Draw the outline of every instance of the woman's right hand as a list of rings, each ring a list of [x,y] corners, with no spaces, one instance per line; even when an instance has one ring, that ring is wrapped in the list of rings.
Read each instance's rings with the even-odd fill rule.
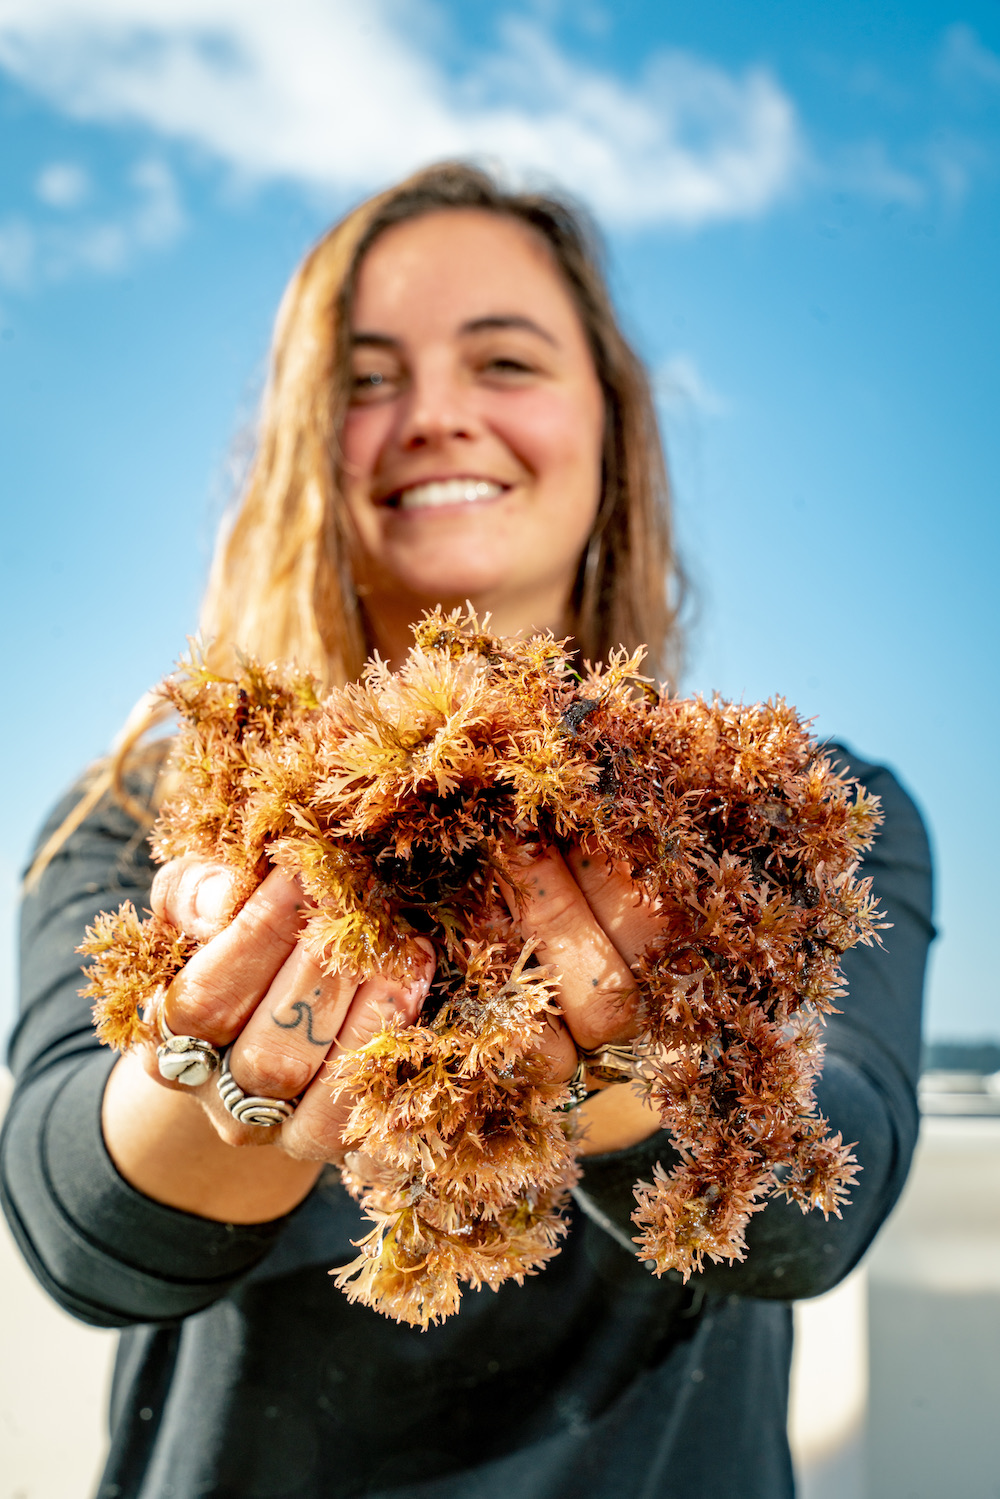
[[[361,1047],[387,1023],[414,1024],[430,986],[435,962],[428,943],[426,971],[405,982],[379,976],[362,982],[349,971],[326,976],[299,936],[308,911],[299,885],[279,870],[272,870],[231,922],[232,878],[226,867],[191,857],[166,863],[156,874],[150,897],[153,912],[204,944],[173,981],[162,1000],[162,1014],[171,1032],[205,1039],[222,1052],[232,1045],[229,1066],[234,1080],[246,1095],[299,1101],[289,1119],[274,1127],[238,1123],[225,1108],[216,1085],[217,1074],[196,1089],[161,1078],[154,1045],[139,1048],[117,1063],[106,1090],[103,1120],[106,1143],[118,1169],[137,1188],[157,1200],[219,1221],[258,1222],[282,1215],[308,1193],[323,1163],[342,1160],[349,1101],[335,1099],[324,1077],[326,1059],[341,1050]]]

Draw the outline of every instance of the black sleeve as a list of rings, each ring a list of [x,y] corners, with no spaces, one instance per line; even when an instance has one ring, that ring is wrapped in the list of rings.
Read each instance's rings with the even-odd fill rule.
[[[104,1145],[100,1121],[101,1101],[114,1056],[96,1042],[88,1003],[77,994],[83,980],[76,948],[93,916],[128,899],[143,909],[153,873],[141,828],[110,798],[106,798],[67,841],[23,904],[21,922],[21,1009],[7,1058],[16,1083],[0,1143],[0,1194],[14,1236],[39,1281],[67,1311],[95,1325],[116,1326],[180,1318],[213,1302],[265,1255],[288,1220],[253,1226],[231,1226],[202,1219],[154,1202],[133,1189],[117,1172]],[[40,838],[57,828],[81,795],[77,786],[55,810]]]
[[[886,821],[860,873],[871,878],[890,928],[882,933],[884,947],[854,947],[843,960],[849,992],[826,1029],[826,1061],[817,1088],[819,1108],[846,1142],[856,1142],[855,1154],[863,1170],[839,1219],[801,1210],[777,1197],[752,1219],[747,1231],[748,1253],[743,1263],[708,1266],[696,1279],[707,1291],[779,1299],[815,1296],[835,1285],[858,1262],[899,1196],[909,1168],[919,1123],[916,1096],[920,1050],[920,1017],[927,950],[933,937],[931,865],[927,834],[914,803],[887,768],[866,763],[834,745],[839,764],[881,798]],[[587,1159],[579,1198],[612,1224],[620,1241],[634,1235],[632,1184],[641,1177],[647,1180],[657,1159],[669,1168],[677,1158],[665,1133],[623,1152]]]

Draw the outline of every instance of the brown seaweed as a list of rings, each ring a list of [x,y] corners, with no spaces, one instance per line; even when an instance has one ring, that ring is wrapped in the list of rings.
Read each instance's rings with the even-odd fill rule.
[[[534,1272],[558,1250],[580,1145],[564,1086],[547,1079],[537,1051],[546,1016],[557,1008],[558,974],[537,964],[510,914],[501,886],[520,887],[509,851],[524,842],[567,846],[582,839],[630,875],[658,915],[658,933],[634,968],[644,1032],[633,1043],[636,1083],[654,1102],[681,1160],[636,1188],[637,1253],[661,1274],[744,1257],[746,1222],[776,1192],[808,1209],[838,1214],[856,1171],[852,1154],[817,1111],[813,1087],[823,1061],[819,1025],[843,991],[839,960],[852,944],[877,940],[878,909],[856,866],[881,820],[877,800],[835,770],[807,727],[781,698],[748,706],[657,693],[639,674],[642,652],[578,673],[565,645],[545,634],[526,640],[493,637],[474,615],[434,611],[415,627],[415,645],[397,674],[375,658],[360,681],[320,701],[313,681],[292,669],[246,661],[236,679],[218,678],[194,654],[162,688],[181,718],[168,795],[151,836],[157,860],[195,853],[229,865],[244,900],[272,865],[298,875],[312,905],[303,936],[327,969],[404,975],[425,958],[416,938],[433,941],[439,965],[419,1023],[385,1030],[359,1051],[336,1054],[328,1067],[330,1086],[351,1100],[345,1179],[375,1226],[338,1277],[348,1296],[423,1327],[457,1309],[462,1284],[493,1286]],[[88,987],[101,1040],[124,1049],[145,1038],[141,1012],[197,945],[125,906],[87,932]]]

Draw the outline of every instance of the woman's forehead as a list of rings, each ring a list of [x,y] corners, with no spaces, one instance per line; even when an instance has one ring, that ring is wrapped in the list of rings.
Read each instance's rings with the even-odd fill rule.
[[[434,322],[454,333],[484,331],[501,325],[539,331],[560,343],[572,325],[579,329],[577,313],[549,247],[535,230],[511,217],[480,209],[443,209],[430,212],[387,229],[376,240],[359,267],[353,306],[352,324],[355,332],[393,332],[390,324],[406,327]]]

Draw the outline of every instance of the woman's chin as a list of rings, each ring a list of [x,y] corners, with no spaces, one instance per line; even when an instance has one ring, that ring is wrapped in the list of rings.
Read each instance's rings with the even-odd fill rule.
[[[510,547],[500,535],[490,539],[477,538],[475,545],[442,545],[386,555],[365,588],[367,610],[374,615],[398,619],[405,611],[413,620],[424,610],[439,605],[451,609],[471,603],[478,613],[491,612],[496,625],[504,634],[561,624],[565,602],[571,588],[576,565],[575,556],[538,555],[544,549],[536,542]]]
[[[428,608],[436,604],[457,605],[466,601],[501,600],[507,593],[516,591],[512,586],[512,571],[505,559],[481,554],[472,556],[450,558],[446,556],[435,558],[429,565],[401,568],[395,572],[395,580],[401,591]]]

